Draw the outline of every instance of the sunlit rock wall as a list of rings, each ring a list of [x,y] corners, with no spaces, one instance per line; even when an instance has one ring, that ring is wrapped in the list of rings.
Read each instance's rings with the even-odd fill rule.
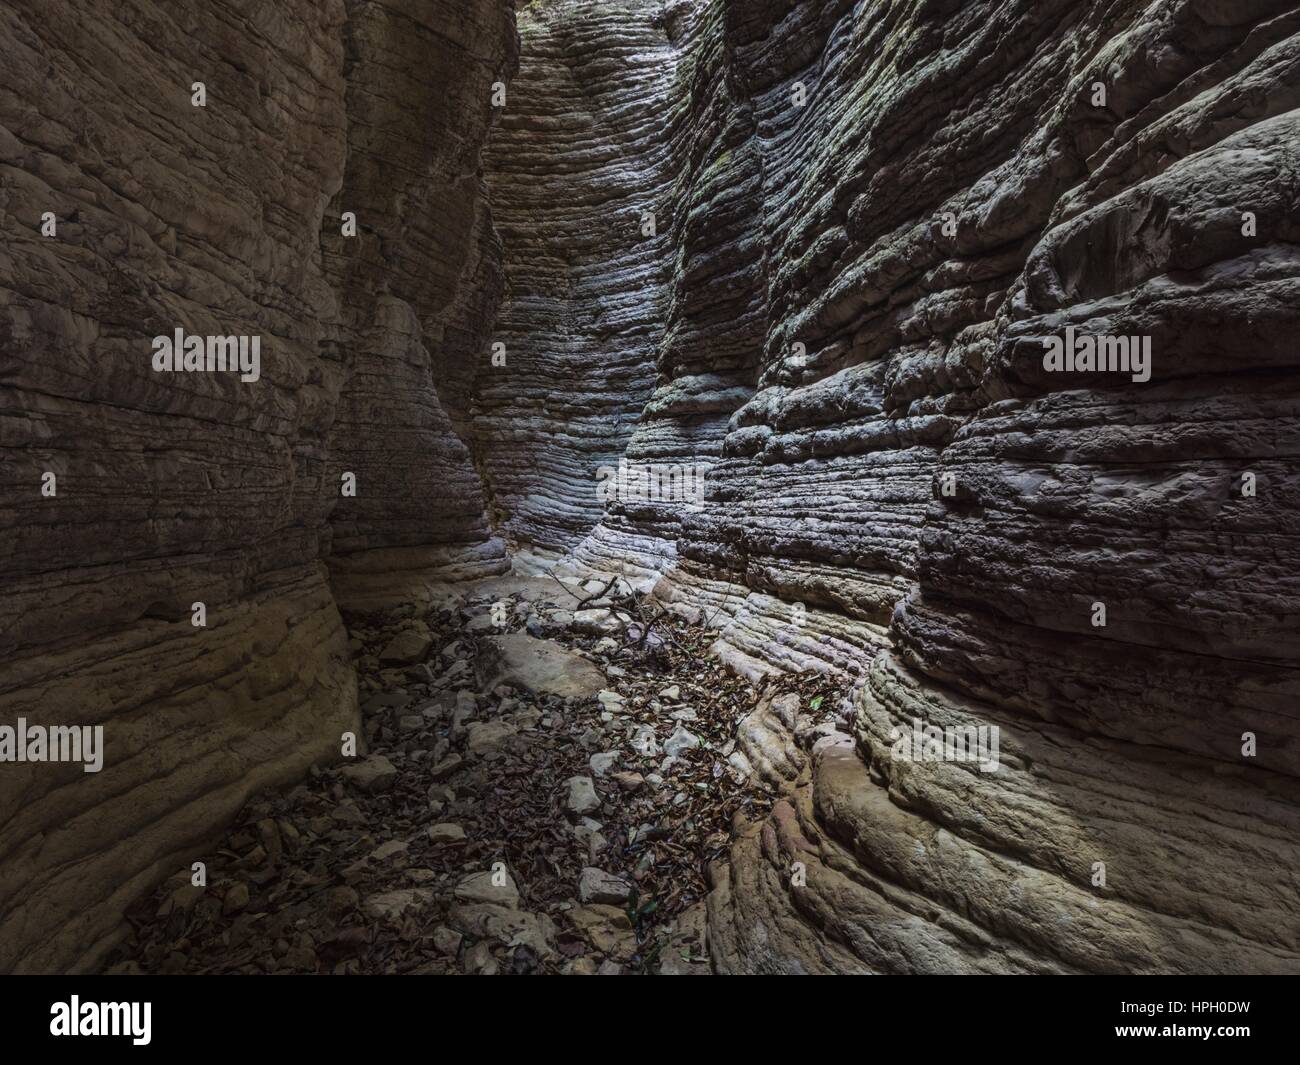
[[[500,531],[512,545],[552,552],[571,547],[593,528],[605,508],[598,492],[601,468],[617,466],[651,393],[673,272],[673,235],[679,223],[672,191],[677,162],[673,144],[683,134],[689,97],[683,90],[684,41],[674,38],[657,6],[636,0],[560,0],[520,6],[521,61],[486,156],[493,214],[502,243],[508,291],[490,340],[505,345],[505,365],[492,366],[490,349],[482,356],[473,431]]]

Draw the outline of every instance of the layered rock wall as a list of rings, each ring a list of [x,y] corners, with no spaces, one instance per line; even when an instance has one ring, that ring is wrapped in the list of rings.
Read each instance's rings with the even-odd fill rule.
[[[495,299],[496,266],[476,156],[490,117],[487,86],[508,73],[514,49],[511,8],[495,0],[449,3],[101,4],[9,3],[0,16],[0,419],[4,596],[0,609],[0,722],[104,727],[104,765],[5,762],[0,778],[0,971],[43,971],[95,965],[119,933],[122,909],[162,875],[176,871],[254,789],[298,776],[313,760],[337,755],[341,732],[356,726],[356,683],[323,560],[334,542],[340,554],[390,549],[497,566],[467,448],[454,438],[455,399],[441,404],[430,383],[477,345]],[[151,339],[180,327],[190,334],[260,336],[260,378],[246,383],[230,372],[155,373]],[[363,510],[342,505],[339,470],[358,471]],[[339,213],[357,211],[360,237],[342,244]],[[205,604],[206,627],[192,625],[193,603]],[[204,82],[206,106],[193,106],[193,83]]]
[[[518,20],[523,46],[519,73],[510,86],[507,106],[489,144],[487,166],[495,219],[504,250],[509,291],[491,337],[505,348],[505,365],[486,365],[480,373],[472,435],[481,458],[500,530],[513,545],[554,553],[575,545],[601,518],[600,471],[618,466],[654,385],[655,363],[673,275],[673,236],[680,224],[673,186],[689,95],[682,92],[684,49],[659,8],[633,0],[560,0],[521,7]]]
[[[813,664],[858,677],[854,736],[821,743],[808,773],[770,821],[751,827],[719,875],[711,915],[715,962],[733,971],[1295,971],[1300,965],[1296,892],[1284,882],[1296,855],[1296,591],[1288,545],[1295,499],[1297,264],[1293,215],[1300,18],[1290,3],[1134,2],[699,2],[646,10],[676,53],[686,113],[659,131],[674,166],[668,298],[654,331],[655,387],[623,457],[646,465],[702,458],[712,465],[702,508],[638,500],[615,503],[572,552],[578,563],[647,577],[665,600],[721,619],[720,651],[747,673]],[[1150,338],[1151,374],[1044,371],[1043,351],[1070,326],[1080,334]],[[1001,768],[906,758],[896,742],[914,723],[999,728]],[[555,202],[570,203],[571,146],[539,121],[526,134]],[[608,4],[549,4],[548,42],[598,22]],[[592,94],[621,87],[633,109],[637,89],[611,64]],[[523,62],[564,66],[572,55],[530,57],[526,25]],[[807,867],[807,886],[792,886],[792,863]],[[621,306],[632,291],[618,286],[602,298]],[[492,182],[504,215],[513,190]]]
[[[489,532],[484,491],[465,433],[480,361],[503,288],[500,252],[485,191],[481,158],[485,135],[494,114],[493,86],[506,84],[513,72],[517,45],[504,4],[380,4],[351,2],[345,31],[348,155],[342,185],[324,215],[322,237],[325,272],[340,298],[337,330],[325,350],[347,368],[339,408],[328,440],[329,482],[340,493],[345,473],[356,475],[356,495],[340,496],[330,515],[334,586],[345,606],[379,605],[412,597],[429,580],[500,573],[507,567],[503,544]],[[357,216],[356,237],[342,235],[345,211]]]
[[[970,4],[961,14],[930,4],[898,28],[892,77],[867,122],[862,169],[844,191],[845,237],[865,250],[842,261],[794,327],[800,337],[831,324],[854,352],[888,344],[882,381],[886,424],[921,431],[926,489],[911,500],[920,521],[911,589],[893,614],[893,649],[876,658],[858,706],[856,745],[824,743],[807,788],[740,845],[715,899],[720,962],[738,970],[1233,972],[1300,970],[1300,923],[1284,871],[1296,860],[1296,596],[1286,551],[1295,487],[1295,354],[1287,339],[1300,309],[1294,227],[1283,204],[1295,202],[1297,18],[1290,6],[1185,4],[1080,6]],[[1087,334],[1151,337],[1152,375],[1044,372],[1045,341],[1071,325]],[[1000,729],[1001,769],[919,759],[898,744],[916,724]],[[845,19],[829,41],[847,57],[872,38],[871,20]],[[809,865],[807,888],[789,886],[794,860]],[[960,103],[943,86],[964,86]]]

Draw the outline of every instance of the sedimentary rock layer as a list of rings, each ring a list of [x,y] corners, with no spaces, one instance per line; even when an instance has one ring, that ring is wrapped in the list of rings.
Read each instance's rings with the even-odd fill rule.
[[[678,223],[672,191],[674,131],[680,129],[687,97],[680,91],[682,50],[668,35],[659,12],[637,0],[595,4],[581,0],[561,0],[520,9],[519,24],[525,48],[501,118],[488,146],[487,164],[494,218],[503,243],[508,292],[491,339],[504,347],[504,365],[486,366],[480,373],[472,431],[501,531],[511,542],[551,550],[570,547],[593,527],[605,508],[598,494],[600,468],[617,466],[650,393],[673,265],[672,235]]]
[[[429,386],[440,360],[454,366],[471,349],[495,299],[493,248],[476,160],[489,121],[488,84],[507,73],[514,46],[510,7],[503,2],[450,3],[100,4],[9,3],[0,15],[0,423],[5,596],[0,607],[0,721],[104,726],[105,767],[92,775],[77,764],[0,764],[0,971],[37,971],[94,965],[113,942],[123,906],[160,876],[189,863],[186,857],[254,789],[299,775],[311,761],[338,753],[340,734],[356,724],[355,680],[324,566],[332,525],[339,551],[441,552],[448,561],[502,557],[487,535],[480,490],[453,424],[460,398],[441,405]],[[150,339],[179,327],[194,335],[260,336],[260,378],[246,383],[230,372],[155,373]],[[339,468],[357,471],[364,512],[341,505]],[[344,245],[338,212],[355,210],[360,235]],[[192,625],[193,603],[205,604],[206,626]]]
[[[742,844],[720,890],[735,902],[715,940],[728,967],[890,971],[1298,971],[1297,895],[1279,871],[1297,860],[1296,585],[1287,571],[1297,438],[1294,332],[1300,293],[1296,232],[1282,204],[1295,201],[1297,18],[1284,4],[1184,4],[1079,9],[1073,5],[1002,5],[969,11],[966,33],[936,4],[898,34],[907,72],[864,122],[864,168],[843,194],[848,255],[794,321],[798,336],[850,337],[850,350],[887,343],[883,407],[891,423],[924,428],[937,452],[914,567],[917,584],[894,613],[894,649],[876,658],[858,705],[857,752],[828,744],[787,815]],[[1123,373],[1044,373],[1044,340],[1071,325],[1090,334],[1150,337],[1154,363],[1147,383]],[[1002,770],[899,756],[894,741],[917,721],[1001,729]],[[776,900],[818,930],[817,947],[752,938]],[[870,22],[845,18],[829,39],[825,68],[871,41]],[[792,848],[814,867],[806,890],[787,887]],[[1268,487],[1244,495],[1244,472]],[[958,107],[941,86],[968,87]],[[944,211],[957,223],[945,240]]]
[[[348,153],[342,186],[324,214],[322,238],[326,275],[341,297],[337,327],[324,353],[347,368],[338,411],[328,439],[328,480],[338,499],[330,514],[334,584],[344,606],[403,599],[429,577],[498,573],[506,567],[503,545],[489,534],[482,484],[462,435],[476,375],[502,289],[499,248],[486,198],[480,156],[493,108],[493,84],[504,84],[513,70],[516,42],[504,4],[379,4],[350,2],[344,39],[349,65],[346,88]],[[350,472],[356,477],[355,495],[342,495],[342,477]],[[356,236],[342,235],[345,212],[357,219]]]
[[[1298,858],[1295,558],[1298,274],[1294,215],[1300,16],[1289,3],[859,2],[700,2],[626,14],[633,35],[658,26],[681,74],[658,140],[673,162],[669,297],[651,338],[657,381],[623,457],[646,465],[702,459],[712,464],[703,503],[617,502],[571,554],[577,564],[660,578],[659,595],[725,622],[720,651],[747,672],[814,664],[859,675],[854,739],[824,740],[786,805],[744,837],[717,876],[712,932],[717,965],[728,971],[1294,971],[1300,968],[1300,901],[1282,872]],[[914,721],[1001,729],[1002,769],[906,759],[894,744]],[[1077,333],[1149,339],[1152,363],[1146,373],[1045,371],[1047,340]],[[525,23],[523,69],[564,70],[606,15],[603,3],[543,4],[546,44],[533,59]],[[584,197],[580,148],[540,120],[515,132],[556,205]],[[640,104],[637,83],[615,65],[588,71],[595,98],[620,89],[629,112]],[[619,307],[645,280],[632,270],[601,298]],[[544,314],[557,322],[584,300],[550,297]],[[554,363],[556,380],[591,391],[591,378]],[[610,259],[564,240],[579,268]],[[618,381],[590,403],[617,407]],[[523,522],[516,537],[554,546]],[[807,885],[793,885],[793,862],[807,866]],[[534,490],[502,481],[503,497]]]

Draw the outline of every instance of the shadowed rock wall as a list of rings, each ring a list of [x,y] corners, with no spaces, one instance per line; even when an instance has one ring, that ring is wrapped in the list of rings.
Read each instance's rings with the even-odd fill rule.
[[[332,523],[339,552],[387,548],[501,562],[487,534],[480,491],[445,404],[433,392],[433,366],[462,360],[495,303],[494,253],[476,160],[489,121],[488,86],[508,71],[515,47],[510,6],[495,0],[437,3],[94,3],[9,3],[0,14],[0,477],[4,596],[0,606],[0,721],[104,726],[104,769],[92,775],[79,764],[3,763],[0,775],[0,971],[41,971],[93,966],[113,944],[123,908],[163,875],[174,872],[255,789],[298,776],[312,761],[338,754],[340,733],[356,726],[356,683],[325,569]],[[229,373],[154,373],[150,339],[180,326],[192,334],[261,336],[261,379],[245,384]],[[340,502],[338,469],[357,470],[364,517]],[[345,244],[339,237],[339,211],[357,211],[361,236]],[[192,82],[206,83],[206,107],[191,106]],[[207,627],[191,625],[192,603],[206,604]],[[55,235],[41,235],[43,213],[57,217]]]
[[[501,573],[507,566],[503,544],[489,533],[482,483],[462,435],[481,356],[502,290],[499,247],[486,197],[480,155],[493,110],[492,85],[509,80],[515,61],[515,37],[508,33],[509,4],[381,4],[350,2],[346,29],[348,158],[342,187],[327,210],[321,238],[328,279],[341,294],[338,329],[326,349],[348,368],[339,408],[328,442],[330,481],[336,492],[346,471],[357,475],[357,495],[340,498],[330,514],[333,533],[331,568],[343,606],[402,601],[431,579]],[[359,219],[356,238],[342,237],[339,219],[350,210]]]

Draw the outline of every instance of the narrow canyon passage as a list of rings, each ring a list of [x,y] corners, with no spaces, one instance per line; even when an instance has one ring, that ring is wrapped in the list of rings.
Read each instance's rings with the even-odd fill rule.
[[[0,971],[17,973],[950,974],[1300,974],[1300,604],[1294,512],[1300,499],[1300,8],[1283,0],[337,0],[211,5],[13,0],[0,13],[0,433],[6,594],[0,608]],[[102,766],[32,755],[33,725],[102,732]],[[243,373],[212,365],[227,339]]]

